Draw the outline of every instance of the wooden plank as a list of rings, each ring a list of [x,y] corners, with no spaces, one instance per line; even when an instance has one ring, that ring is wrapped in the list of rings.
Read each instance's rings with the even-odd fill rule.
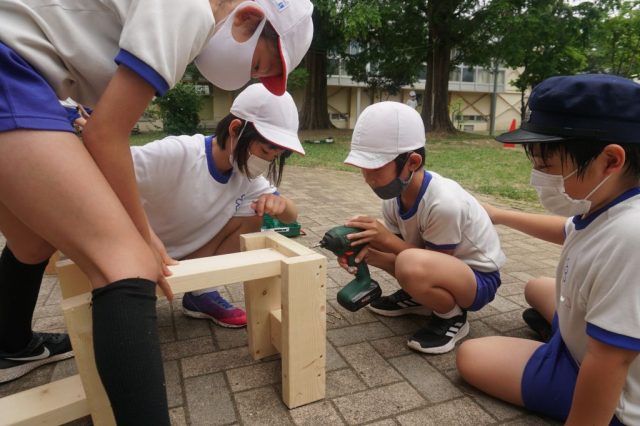
[[[60,284],[61,291],[63,299],[66,299],[72,297],[91,291],[92,287],[88,278],[84,273],[74,262],[69,259],[65,259],[57,262],[56,267]]]
[[[317,252],[295,241],[273,231],[265,231],[266,243],[266,248],[272,248],[290,257],[301,256],[316,254]]]
[[[270,319],[270,326],[271,342],[274,347],[281,353],[281,348],[282,318],[281,320],[282,311],[279,309],[270,312],[269,321]]]
[[[260,249],[249,252],[234,253],[197,259],[183,260],[177,265],[169,267],[174,274],[167,279],[174,293],[180,293],[228,284],[236,282],[266,278],[280,275],[281,262],[286,256],[274,249]],[[158,288],[158,296],[163,296],[160,290]]]
[[[57,425],[63,424],[90,414],[89,407],[79,374],[70,377],[33,388],[0,399],[0,426]]]
[[[283,261],[282,289],[282,330],[281,343],[283,400],[290,409],[324,398],[325,394],[326,334],[326,285],[327,261],[325,256],[315,253],[311,255],[290,258]]]
[[[93,346],[93,333],[91,307],[91,293],[86,293],[63,300],[61,304],[74,353],[77,367],[88,402],[93,424],[99,426],[116,424],[109,401],[96,368]]]
[[[56,263],[59,261],[61,253],[60,252],[56,250],[52,256],[51,256],[45,269],[45,274],[48,275],[55,275],[57,272],[56,267]]]
[[[281,307],[281,282],[280,278],[281,262],[279,262],[277,276],[253,280],[244,280],[245,306],[247,317],[247,330],[249,351],[254,359],[260,359],[278,353],[278,349],[271,343],[270,312]],[[241,235],[241,249],[245,255],[259,252],[265,243],[264,232]]]

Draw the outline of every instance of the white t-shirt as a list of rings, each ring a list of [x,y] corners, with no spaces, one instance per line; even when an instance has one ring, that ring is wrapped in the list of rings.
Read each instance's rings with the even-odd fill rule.
[[[178,82],[184,73],[187,65],[197,56],[213,33],[214,17],[208,0],[102,0],[98,1],[82,0],[1,0],[0,5],[0,40],[13,49],[36,69],[51,85],[60,99],[72,98],[83,105],[94,106],[116,69],[118,63],[124,64],[142,77],[161,95]]]
[[[568,219],[565,226],[566,236],[556,275],[556,303],[561,335],[575,361],[580,365],[586,353],[588,336],[609,345],[640,352],[640,263],[637,258],[640,254],[640,187],[626,192],[601,211],[583,220],[578,216]],[[615,414],[624,424],[633,425],[640,424],[640,356],[631,364]]]
[[[143,146],[131,148],[134,162],[134,167],[143,205],[151,226],[166,247],[169,254],[175,258],[181,258],[202,247],[214,237],[233,216],[252,216],[256,214],[250,204],[262,194],[276,192],[276,188],[270,185],[266,178],[261,176],[255,179],[250,179],[234,168],[230,174],[224,175],[217,170],[211,154],[212,138],[198,134],[191,136],[170,136]]]
[[[445,178],[434,172],[425,171],[421,188],[415,203],[407,212],[401,212],[399,198],[383,201],[383,215],[386,227],[395,234],[399,234],[407,242],[424,248],[438,250],[453,250],[453,255],[474,269],[481,272],[496,272],[505,262],[505,257],[501,249],[499,237],[487,213],[477,200],[467,192],[455,181]]]

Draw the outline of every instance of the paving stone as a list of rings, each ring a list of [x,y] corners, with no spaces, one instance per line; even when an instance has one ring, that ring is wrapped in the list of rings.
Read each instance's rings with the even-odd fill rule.
[[[281,360],[275,361],[265,362],[226,371],[226,373],[232,392],[236,392],[281,382]]]
[[[412,353],[412,350],[408,348],[407,344],[407,340],[408,336],[394,336],[390,337],[381,339],[373,340],[369,342],[375,349],[383,358],[390,358],[398,356],[405,355]]]
[[[252,364],[255,362],[248,352],[248,347],[246,347],[210,353],[181,359],[181,365],[183,373],[183,377],[187,378],[238,367]]]
[[[389,328],[378,322],[370,323],[337,329],[329,330],[327,332],[328,339],[336,346],[341,346],[358,343],[374,339],[392,336],[393,332]]]
[[[509,312],[502,314],[496,315],[489,317],[483,318],[483,320],[486,324],[502,333],[506,332],[510,330],[514,330],[522,327],[523,320],[522,319],[522,310],[517,310],[515,311]]]
[[[210,352],[214,350],[213,344],[211,336],[210,336],[187,340],[166,343],[161,345],[163,360],[165,361],[187,357],[194,355]]]
[[[376,318],[394,332],[394,334],[403,336],[407,335],[411,335],[418,331],[426,322],[427,317],[416,315],[405,315],[398,317],[389,317],[379,316]]]
[[[204,425],[202,426],[227,424],[236,421],[236,416],[230,391],[221,372],[216,374],[208,375],[185,379],[185,391],[190,423],[192,425]]]
[[[172,426],[186,426],[188,425],[184,411],[184,407],[176,407],[169,410],[170,422]]]
[[[366,389],[367,387],[352,369],[341,369],[343,370],[329,371],[326,375],[326,398],[329,399],[348,394],[351,394]]]
[[[280,395],[271,387],[265,387],[235,394],[235,398],[242,422],[242,424],[247,425],[265,426],[270,425],[290,425],[294,424],[289,415],[289,411],[282,401]]]
[[[346,420],[348,424],[356,424],[379,419],[388,416],[390,412],[399,413],[417,408],[425,402],[423,398],[407,383],[400,383],[376,388],[355,394],[337,398],[333,400],[339,411]]]
[[[346,363],[333,346],[327,341],[326,348],[327,353],[326,358],[327,359],[326,364],[326,370],[329,371],[335,370],[347,367]]]
[[[320,402],[310,404],[291,410],[290,414],[295,424],[298,425],[314,426],[319,425],[344,425],[345,423],[339,416],[335,408],[327,401],[318,401]]]
[[[223,350],[245,346],[247,346],[248,342],[247,330],[245,327],[241,328],[228,328],[210,324],[210,326],[214,336],[214,345],[219,349]]]
[[[369,343],[362,343],[353,345],[340,347],[338,350],[349,364],[353,367],[360,378],[370,387],[378,386],[396,382],[401,380],[401,376],[378,353],[373,348]]]
[[[367,426],[396,426],[399,424],[393,419],[387,419],[383,420],[370,423],[367,423]]]
[[[184,402],[182,391],[182,385],[179,368],[178,361],[169,361],[164,363],[165,380],[166,384],[167,398],[169,407],[173,407],[182,406]]]
[[[496,309],[501,312],[508,312],[513,310],[520,309],[520,306],[503,297],[499,295],[496,295],[495,299],[489,304]]]
[[[53,364],[53,372],[51,376],[51,381],[55,381],[72,376],[78,374],[77,367],[75,362],[75,358],[70,358]]]
[[[364,308],[360,309],[355,312],[351,312],[340,305],[337,301],[329,300],[328,304],[332,306],[336,313],[343,317],[348,323],[353,325],[360,324],[368,323],[376,321],[375,317],[368,309]]]
[[[435,403],[444,401],[461,396],[462,394],[451,382],[448,378],[436,370],[421,356],[412,354],[407,356],[399,357],[391,359],[390,362],[407,380],[428,402]]]
[[[494,419],[469,398],[460,398],[445,403],[436,405],[414,412],[397,416],[397,419],[401,425],[422,425],[427,426],[431,425],[435,426],[448,425],[472,425],[474,426],[495,423]]]
[[[202,319],[189,318],[180,311],[174,312],[174,318],[173,318],[177,340],[188,340],[203,337],[211,337],[211,331],[210,326],[211,321]]]

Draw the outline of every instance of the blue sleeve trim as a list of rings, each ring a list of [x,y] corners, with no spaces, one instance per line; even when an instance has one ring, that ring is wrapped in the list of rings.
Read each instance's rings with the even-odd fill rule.
[[[276,190],[276,191],[273,192],[273,195],[279,196],[282,194],[278,193],[280,192]]]
[[[428,241],[424,241],[424,243],[425,247],[438,250],[451,250],[455,249],[458,245],[459,244],[447,244],[439,245],[431,243]]]
[[[624,349],[634,351],[640,351],[640,339],[627,336],[611,332],[587,322],[587,334],[591,337],[603,343]]]
[[[119,65],[125,65],[140,76],[156,90],[156,95],[162,96],[169,90],[169,86],[165,79],[152,68],[148,65],[129,52],[123,49],[121,49],[115,58],[115,62]]]

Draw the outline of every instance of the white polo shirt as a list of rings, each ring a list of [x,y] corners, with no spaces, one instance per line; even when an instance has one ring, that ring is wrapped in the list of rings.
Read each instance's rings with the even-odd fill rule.
[[[608,345],[640,352],[640,263],[637,258],[640,254],[640,188],[636,188],[623,194],[607,206],[583,220],[578,216],[568,219],[565,226],[566,236],[556,275],[556,298],[559,327],[563,340],[579,366],[586,355],[588,336]],[[616,411],[616,416],[625,424],[631,425],[640,424],[640,356],[631,364]]]
[[[131,148],[137,182],[141,193],[142,203],[151,225],[171,256],[179,259],[202,247],[214,237],[233,216],[252,216],[256,213],[251,207],[251,202],[264,193],[276,193],[276,188],[270,185],[266,178],[261,176],[255,179],[250,179],[234,168],[229,174],[222,174],[216,168],[212,158],[212,138],[198,134],[191,136],[170,136],[143,146]]]
[[[0,5],[0,41],[12,48],[47,80],[60,99],[72,98],[83,105],[94,106],[119,64],[124,64],[143,78],[161,95],[178,82],[184,73],[187,65],[196,57],[214,32],[214,17],[208,0],[1,0]]]
[[[502,251],[498,235],[487,213],[477,200],[453,180],[445,178],[434,172],[429,172],[425,170],[422,185],[415,203],[408,211],[401,211],[400,197],[383,201],[383,215],[386,227],[394,233],[401,235],[404,240],[420,247],[437,250],[453,250],[453,255],[474,269],[481,272],[491,272],[499,270],[504,264],[506,259]]]

